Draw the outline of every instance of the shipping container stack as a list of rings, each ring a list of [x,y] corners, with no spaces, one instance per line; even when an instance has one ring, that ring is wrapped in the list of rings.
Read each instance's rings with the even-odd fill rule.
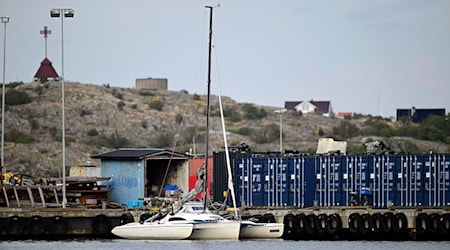
[[[376,208],[401,207],[437,207],[450,206],[450,154],[360,155],[330,156],[289,156],[242,154],[236,154],[233,159],[235,184],[238,206],[292,206],[303,208],[315,206],[324,207],[366,205]]]

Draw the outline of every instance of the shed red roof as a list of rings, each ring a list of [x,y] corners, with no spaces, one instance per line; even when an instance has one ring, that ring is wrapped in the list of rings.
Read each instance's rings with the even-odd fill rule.
[[[42,79],[53,78],[59,78],[58,74],[57,73],[54,68],[53,69],[52,62],[47,58],[45,58],[41,63],[39,68],[34,77],[35,78],[42,80]]]

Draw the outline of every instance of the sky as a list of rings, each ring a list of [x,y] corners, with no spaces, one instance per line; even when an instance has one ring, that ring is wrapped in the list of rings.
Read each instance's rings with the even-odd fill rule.
[[[6,26],[6,47],[5,82],[31,82],[45,54],[45,42],[40,32],[46,25],[51,31],[48,40],[48,57],[57,71],[61,74],[61,19],[50,18],[50,8],[73,8],[75,16],[71,19],[64,19],[64,74],[67,81],[101,85],[108,84],[115,87],[134,88],[136,78],[167,78],[169,90],[206,94],[209,10],[203,6],[221,6],[213,9],[213,52],[212,91],[228,97],[240,102],[283,108],[285,101],[331,101],[334,112],[352,112],[395,117],[397,108],[444,108],[450,113],[450,1],[446,0],[262,0],[229,0],[221,1],[199,0],[38,0],[0,0],[0,16],[10,16],[10,21]],[[3,24],[0,30],[2,48],[5,31]]]

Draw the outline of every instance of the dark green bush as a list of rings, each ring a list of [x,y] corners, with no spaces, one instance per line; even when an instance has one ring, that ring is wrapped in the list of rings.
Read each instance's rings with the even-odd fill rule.
[[[32,101],[30,97],[27,93],[22,91],[18,91],[14,89],[11,89],[5,93],[5,104],[8,105],[14,106],[15,105],[20,105],[29,103]]]
[[[151,102],[150,101],[149,106],[152,110],[153,109],[157,110],[162,111],[164,104],[162,101],[156,100]]]
[[[117,104],[117,106],[119,110],[123,110],[123,108],[125,105],[125,103],[121,101]]]
[[[94,128],[92,129],[90,129],[87,133],[87,135],[93,137],[94,136],[98,136],[99,135],[98,131]]]
[[[251,120],[258,120],[266,117],[267,116],[267,112],[262,108],[258,108],[252,104],[247,103],[243,105],[242,108],[244,112],[244,118]]]
[[[35,140],[31,135],[27,134],[24,133],[16,129],[12,129],[5,132],[5,141],[17,143],[31,143],[35,141]]]

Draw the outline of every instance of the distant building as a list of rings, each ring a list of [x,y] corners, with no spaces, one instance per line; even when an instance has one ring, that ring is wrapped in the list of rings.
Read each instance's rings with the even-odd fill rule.
[[[354,114],[353,112],[338,112],[337,117],[340,118],[352,118]]]
[[[331,103],[330,101],[315,101],[312,100],[308,101],[286,101],[285,104],[285,108],[288,110],[294,110],[298,112],[302,112],[303,114],[312,113],[322,114],[324,116],[328,117],[332,117],[333,113]]]
[[[43,83],[48,81],[49,79],[58,80],[59,80],[59,77],[55,69],[53,68],[52,63],[47,57],[41,62],[41,63],[39,68],[34,77],[34,81],[39,81]]]
[[[412,122],[416,123],[420,123],[426,120],[429,116],[433,115],[445,117],[446,112],[444,108],[436,109],[417,109],[414,107],[410,108],[412,109],[397,109],[397,120],[401,120],[403,118],[410,118]]]
[[[142,78],[140,79],[136,79],[136,89],[141,90],[167,90],[168,88],[168,81],[167,79],[159,78]]]

